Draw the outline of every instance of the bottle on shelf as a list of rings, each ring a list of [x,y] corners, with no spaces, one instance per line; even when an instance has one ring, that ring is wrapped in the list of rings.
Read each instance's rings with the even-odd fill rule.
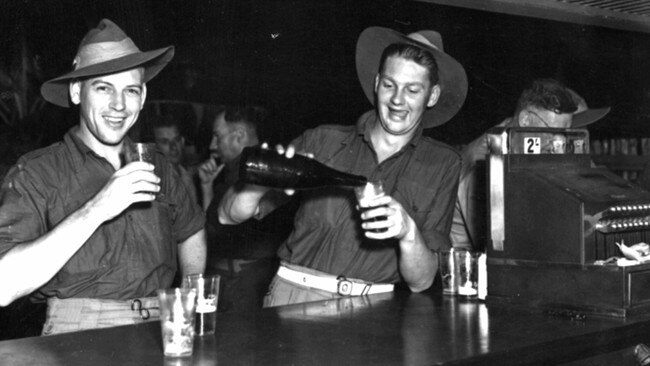
[[[329,167],[313,159],[297,154],[290,159],[272,150],[256,147],[245,147],[242,152],[239,169],[239,175],[241,180],[246,183],[276,188],[309,189],[331,186],[338,186],[351,187],[362,186],[367,183],[367,177],[342,172]]]

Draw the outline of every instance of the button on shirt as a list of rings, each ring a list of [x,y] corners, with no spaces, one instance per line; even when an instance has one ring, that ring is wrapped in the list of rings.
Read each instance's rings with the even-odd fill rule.
[[[362,116],[356,126],[322,126],[306,132],[293,142],[297,150],[313,153],[316,160],[340,171],[365,176],[370,180],[382,179],[386,192],[399,202],[414,220],[426,243],[433,250],[450,247],[449,233],[461,166],[460,156],[456,151],[446,145],[422,135],[422,126],[418,127],[417,133],[403,149],[380,164],[370,141],[369,132],[377,118],[375,112],[368,112]],[[293,232],[279,250],[279,256],[288,262],[333,274],[375,282],[395,283],[401,280],[398,268],[397,239],[379,241],[365,238],[353,190],[339,187],[321,189],[301,192],[302,203],[296,215]],[[260,205],[261,213],[264,214],[265,205]]]
[[[205,220],[202,210],[191,198],[189,190],[164,156],[159,153],[155,156],[156,173],[161,179],[161,189],[155,201],[133,204],[117,217],[102,224],[56,275],[33,295],[37,300],[54,296],[61,298],[78,297],[124,299],[154,295],[156,290],[170,286],[177,269],[177,245],[203,228]],[[0,193],[0,257],[18,244],[36,239],[53,229],[57,224],[88,201],[104,186],[115,171],[109,162],[96,154],[75,135],[73,129],[66,134],[62,142],[31,152],[20,158],[4,179]]]

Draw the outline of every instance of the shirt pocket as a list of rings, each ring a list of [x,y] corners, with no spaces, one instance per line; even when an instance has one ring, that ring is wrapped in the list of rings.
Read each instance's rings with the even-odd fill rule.
[[[141,255],[148,257],[152,264],[159,264],[166,263],[170,264],[175,263],[176,257],[176,240],[173,228],[176,206],[172,203],[159,197],[151,203],[151,207],[147,212],[143,212],[143,216],[139,218],[138,228],[135,228],[143,243],[148,243],[147,247],[143,247],[147,252]]]
[[[409,215],[411,216],[420,230],[428,226],[426,222],[431,213],[434,209],[435,195],[435,190],[424,186],[424,185],[408,179],[399,179],[392,197],[400,202]]]

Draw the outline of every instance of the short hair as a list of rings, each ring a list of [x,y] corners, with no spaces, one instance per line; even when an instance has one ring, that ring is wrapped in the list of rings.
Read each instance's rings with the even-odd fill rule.
[[[520,96],[517,105],[516,113],[529,107],[533,107],[541,109],[545,109],[559,114],[570,113],[574,113],[578,108],[571,94],[566,87],[556,80],[552,79],[538,79],[533,81],[531,85],[525,89]]]
[[[246,106],[232,105],[226,107],[224,111],[224,120],[229,124],[236,124],[238,123],[244,125],[248,132],[253,137],[257,137],[259,127],[264,121],[266,117],[266,109],[256,106]]]
[[[179,121],[175,118],[170,115],[158,115],[153,117],[152,126],[154,131],[159,128],[171,127],[175,127],[178,133],[181,135],[183,134],[182,127]]]
[[[385,48],[380,59],[379,68],[378,72],[381,73],[385,65],[386,60],[390,57],[397,56],[414,62],[427,69],[429,74],[429,80],[432,86],[437,85],[439,81],[438,66],[437,62],[432,53],[427,50],[414,45],[399,43],[394,43]]]

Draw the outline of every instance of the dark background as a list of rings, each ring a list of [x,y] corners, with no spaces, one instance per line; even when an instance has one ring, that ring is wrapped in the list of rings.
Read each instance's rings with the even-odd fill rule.
[[[196,1],[175,0],[47,1],[24,0],[5,3],[1,16],[2,67],[11,68],[23,42],[37,63],[39,68],[34,85],[68,71],[80,40],[103,16],[112,19],[129,34],[141,49],[147,50],[172,44],[176,46],[176,58],[149,86],[149,99],[186,99],[213,104],[252,103],[265,105],[272,113],[269,139],[283,140],[293,137],[306,128],[325,123],[352,124],[360,114],[371,107],[362,92],[356,77],[354,59],[356,40],[362,29],[372,25],[385,26],[408,33],[421,29],[434,29],[442,34],[446,50],[466,67],[470,89],[463,110],[450,122],[426,133],[454,145],[467,143],[512,113],[518,94],[535,77],[554,77],[573,87],[592,107],[612,106],[612,113],[589,128],[592,136],[621,137],[650,136],[648,124],[649,75],[645,68],[650,58],[650,36],[646,34],[493,13],[411,1],[360,0],[317,1],[313,0],[279,1],[222,0]],[[62,113],[58,107],[47,106],[55,111],[46,113],[46,126],[29,130],[49,131],[48,139],[57,136],[76,120],[55,121],[51,117]],[[181,70],[188,65],[198,71],[199,85],[190,94],[180,87]]]

